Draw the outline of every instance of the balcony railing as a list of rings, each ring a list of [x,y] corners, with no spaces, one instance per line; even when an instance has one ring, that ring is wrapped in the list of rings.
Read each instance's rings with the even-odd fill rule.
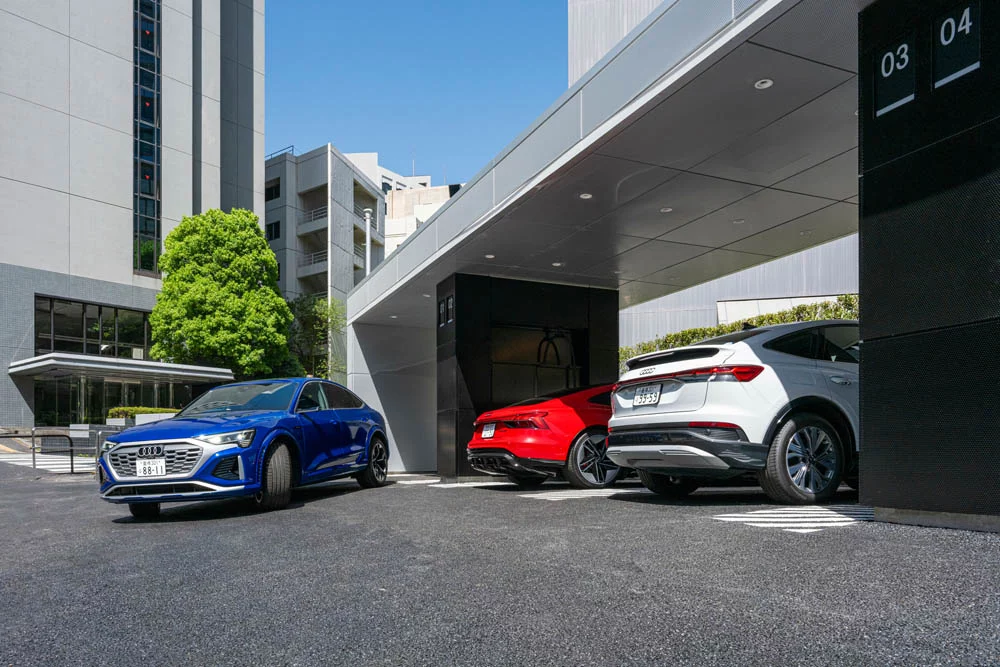
[[[358,260],[362,268],[366,267],[365,266],[365,255],[366,257],[365,246],[362,244],[354,244],[354,253],[356,260]]]
[[[379,233],[378,217],[376,205],[372,205],[367,207],[355,202],[354,207],[354,213],[356,217],[360,219],[362,228],[365,226],[365,217],[364,208],[371,208],[371,220],[372,230]]]
[[[299,223],[307,223],[326,218],[328,214],[328,207],[324,206],[308,211],[304,211],[299,214]]]
[[[299,267],[309,266],[326,262],[328,258],[328,251],[326,250],[300,256],[298,263]]]

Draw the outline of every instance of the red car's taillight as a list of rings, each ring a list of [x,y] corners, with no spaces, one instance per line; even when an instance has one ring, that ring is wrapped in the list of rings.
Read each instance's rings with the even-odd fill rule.
[[[549,413],[542,411],[533,411],[516,414],[504,419],[503,423],[507,428],[536,429],[548,429],[548,424],[544,421],[544,417]]]

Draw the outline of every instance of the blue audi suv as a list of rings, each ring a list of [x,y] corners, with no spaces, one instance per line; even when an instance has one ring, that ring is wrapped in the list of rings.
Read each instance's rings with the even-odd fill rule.
[[[98,469],[101,498],[113,503],[128,503],[131,514],[138,519],[152,519],[159,515],[160,503],[248,496],[262,510],[280,509],[288,504],[293,487],[352,476],[365,488],[384,486],[387,479],[389,452],[384,417],[347,389],[330,381],[308,378],[295,378],[236,383],[216,387],[197,398],[172,418],[122,431],[103,443]]]

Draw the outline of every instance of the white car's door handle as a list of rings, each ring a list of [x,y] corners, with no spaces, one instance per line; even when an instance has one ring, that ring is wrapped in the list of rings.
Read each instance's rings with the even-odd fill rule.
[[[834,383],[840,385],[847,386],[852,384],[852,381],[850,379],[839,376],[831,376],[829,379]]]

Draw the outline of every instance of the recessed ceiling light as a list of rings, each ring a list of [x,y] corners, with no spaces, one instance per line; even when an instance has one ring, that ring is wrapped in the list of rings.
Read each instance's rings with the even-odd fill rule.
[[[421,295],[425,298],[431,298],[431,295],[425,293]]]
[[[396,315],[392,315],[391,314],[390,319],[398,319],[398,316]]]
[[[484,259],[490,260],[495,259],[495,255],[491,254],[487,254],[483,256],[486,258]]]
[[[558,268],[563,266],[563,263],[561,262],[552,262],[552,266]]]
[[[765,90],[770,88],[774,85],[774,81],[768,78],[764,78],[757,81],[754,85],[755,89],[760,90]]]
[[[813,230],[804,230],[800,231],[800,236],[810,236],[813,232]]]
[[[660,214],[661,213],[666,214],[673,212],[674,209],[671,207],[664,207],[659,209]]]
[[[732,221],[732,224],[737,225],[741,225],[745,223],[747,221],[744,219],[736,219]]]
[[[616,270],[612,272],[614,273],[612,274],[619,275],[623,273],[622,270]]]
[[[593,198],[593,195],[590,193],[579,193],[579,198],[583,200],[589,200]]]

